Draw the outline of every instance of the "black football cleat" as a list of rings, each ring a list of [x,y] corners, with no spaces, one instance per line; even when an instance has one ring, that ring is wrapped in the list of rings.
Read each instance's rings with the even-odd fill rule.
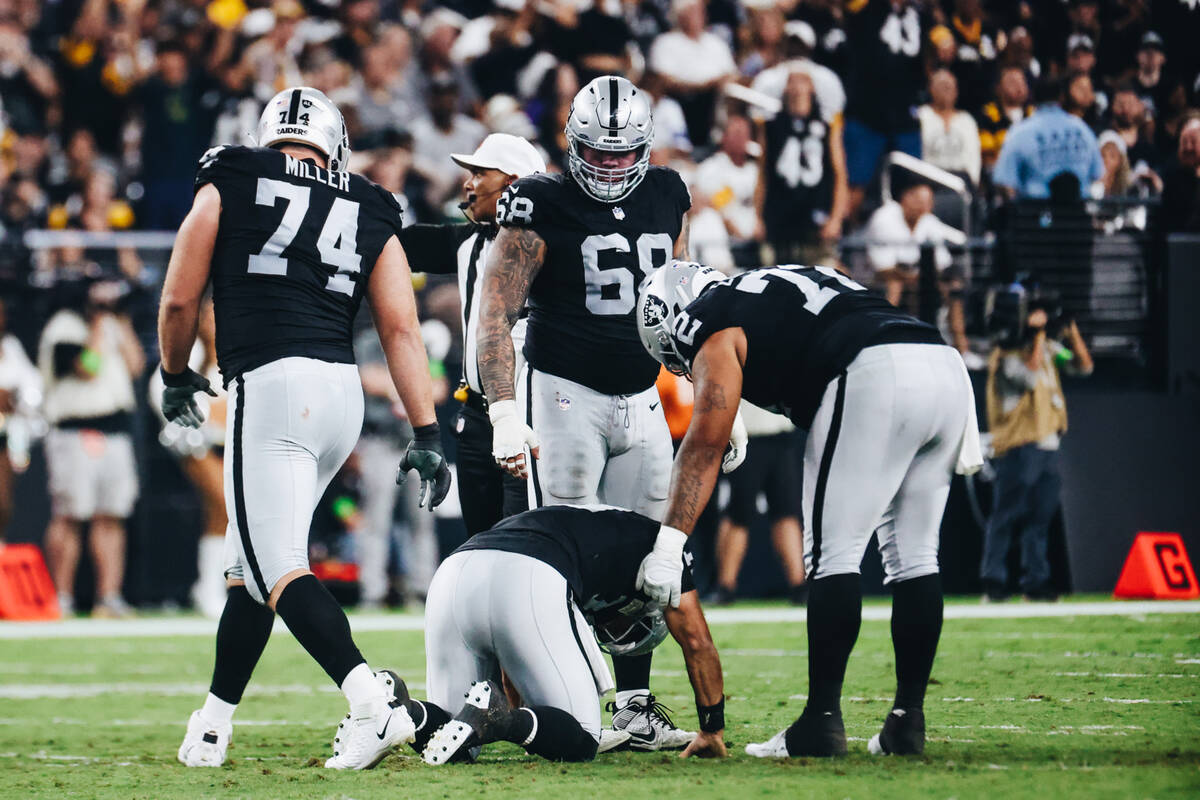
[[[923,753],[925,742],[925,724],[923,710],[919,708],[908,709],[894,708],[885,719],[882,730],[871,739],[868,745],[869,752],[874,755],[919,755]]]
[[[517,711],[513,709],[501,687],[493,681],[475,681],[468,690],[464,706],[454,718],[440,727],[427,744],[422,755],[423,760],[430,765],[442,765],[451,761],[474,756],[469,751],[476,751],[483,745],[496,741],[509,740]]]
[[[785,737],[786,748],[790,757],[828,757],[845,755],[847,751],[847,742],[841,712],[814,712],[806,709],[787,731]]]

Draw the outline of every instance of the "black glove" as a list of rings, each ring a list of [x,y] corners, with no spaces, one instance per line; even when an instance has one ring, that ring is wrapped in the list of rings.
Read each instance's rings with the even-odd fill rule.
[[[167,373],[160,365],[160,372],[164,385],[162,400],[162,413],[167,420],[186,427],[200,428],[204,421],[204,416],[194,398],[195,392],[202,391],[216,398],[218,393],[212,389],[209,380],[189,368],[178,374]]]
[[[407,470],[416,470],[422,482],[419,503],[420,507],[428,507],[431,512],[445,499],[451,484],[451,477],[442,448],[438,423],[414,428],[414,438],[408,445],[399,465],[397,484],[404,485]]]

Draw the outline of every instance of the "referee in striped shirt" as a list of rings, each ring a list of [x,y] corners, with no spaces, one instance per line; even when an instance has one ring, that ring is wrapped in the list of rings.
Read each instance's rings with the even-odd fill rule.
[[[496,465],[492,452],[492,430],[477,364],[477,338],[480,290],[489,249],[495,239],[497,201],[506,187],[519,178],[547,169],[539,150],[522,137],[498,133],[487,136],[472,155],[452,154],[452,160],[470,173],[463,185],[466,198],[460,205],[471,221],[463,224],[415,225],[405,228],[400,238],[413,270],[434,274],[457,274],[462,311],[463,335],[463,378],[454,396],[463,404],[455,425],[458,442],[457,482],[464,522],[469,535],[488,529],[504,517],[527,509],[526,482],[503,473]],[[514,347],[519,359],[524,336],[524,319],[513,328]]]

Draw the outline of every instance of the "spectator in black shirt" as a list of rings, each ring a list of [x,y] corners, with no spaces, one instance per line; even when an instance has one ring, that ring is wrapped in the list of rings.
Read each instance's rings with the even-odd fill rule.
[[[1176,83],[1165,74],[1164,69],[1167,59],[1162,38],[1157,33],[1150,31],[1143,35],[1136,57],[1136,69],[1134,77],[1135,88],[1145,104],[1149,116],[1161,122],[1168,118],[1171,106],[1170,97],[1176,87]]]
[[[141,216],[145,229],[175,230],[191,208],[195,164],[210,144],[215,119],[217,92],[211,92],[212,107],[206,105],[205,93],[214,88],[206,75],[189,67],[187,53],[177,42],[166,42],[159,46],[155,71],[135,92],[141,107],[143,123],[142,146],[142,174],[145,187],[144,208]]]
[[[1167,232],[1200,232],[1200,114],[1194,114],[1183,122],[1180,129],[1178,153],[1179,166],[1165,176],[1162,199],[1162,217],[1163,229]]]
[[[0,22],[0,96],[3,100],[3,111],[11,123],[27,126],[39,126],[44,122],[48,103],[58,96],[59,88],[51,69],[31,51],[28,36],[15,21]]]
[[[860,206],[867,186],[876,174],[880,159],[889,151],[898,150],[917,157],[921,155],[920,129],[916,111],[925,82],[924,65],[921,54],[927,23],[912,0],[857,0],[848,5],[847,30],[850,66],[846,81],[847,97],[845,139],[852,212]]]

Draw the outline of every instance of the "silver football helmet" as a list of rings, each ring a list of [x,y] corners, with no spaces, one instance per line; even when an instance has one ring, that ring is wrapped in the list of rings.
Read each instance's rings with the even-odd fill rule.
[[[690,373],[690,365],[680,354],[676,345],[674,331],[680,312],[712,284],[724,280],[725,276],[716,270],[696,263],[672,260],[649,275],[640,288],[637,309],[638,330],[643,345],[652,357],[677,376]]]
[[[326,155],[329,161],[328,168],[332,171],[347,170],[350,152],[347,130],[341,111],[323,92],[310,87],[293,87],[278,93],[266,105],[259,120],[256,143],[263,148],[285,142],[299,143],[313,147]]]
[[[634,656],[649,653],[667,637],[668,630],[662,608],[645,597],[638,597],[620,608],[597,612],[592,621],[596,638],[601,649],[613,656]]]
[[[575,180],[588,194],[605,203],[614,203],[628,196],[644,178],[649,166],[650,150],[653,139],[653,122],[649,96],[622,77],[609,75],[596,78],[580,90],[574,98],[565,128],[568,168]],[[589,163],[582,155],[581,146],[612,153],[637,152],[637,158],[631,166],[620,168],[605,168]]]

